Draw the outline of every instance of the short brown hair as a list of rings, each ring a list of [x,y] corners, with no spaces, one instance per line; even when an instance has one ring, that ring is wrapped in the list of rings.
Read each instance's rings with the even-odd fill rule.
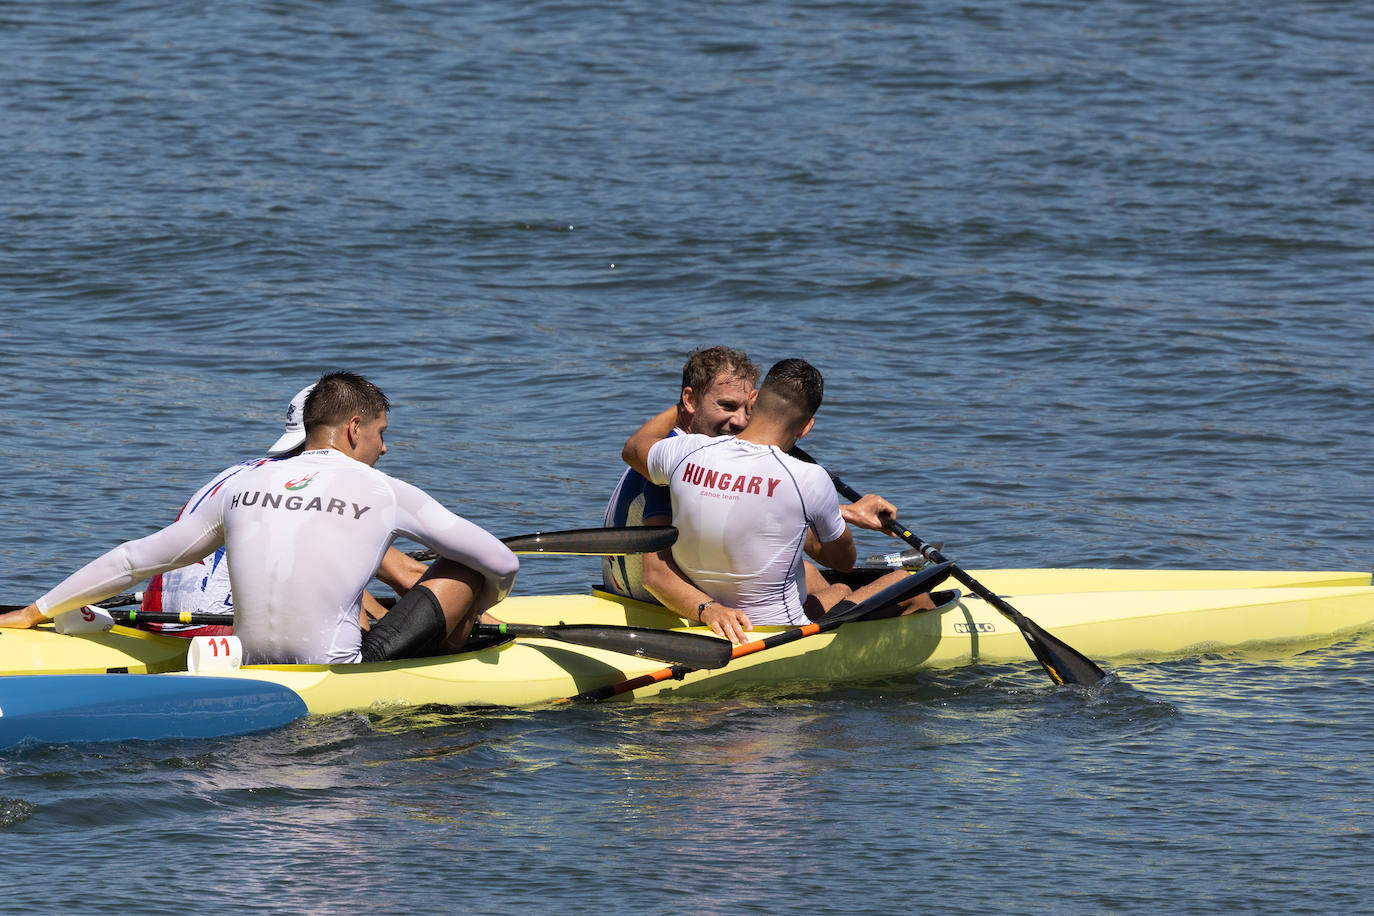
[[[737,378],[748,381],[752,387],[757,385],[761,369],[743,351],[717,345],[693,350],[683,368],[682,388],[689,388],[698,393],[703,393],[722,372],[729,378]]]
[[[389,400],[379,387],[355,373],[343,371],[323,374],[305,400],[303,421],[307,434],[315,427],[334,425],[345,422],[356,414],[369,422],[390,410]]]
[[[818,370],[802,359],[790,358],[779,361],[769,371],[760,390],[757,410],[782,413],[791,421],[803,423],[813,417],[823,400],[823,378]]]

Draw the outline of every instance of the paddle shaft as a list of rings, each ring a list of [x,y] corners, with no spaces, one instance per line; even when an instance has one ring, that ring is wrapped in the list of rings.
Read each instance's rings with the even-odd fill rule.
[[[500,539],[513,552],[519,554],[536,554],[594,556],[622,555],[655,552],[671,546],[677,536],[677,529],[671,526],[628,526],[622,527],[579,529],[513,536]],[[94,603],[94,606],[108,609],[142,603],[143,592],[123,593]],[[413,551],[408,556],[423,561],[432,561],[438,557],[433,551]],[[25,605],[0,605],[0,613],[24,609]],[[151,622],[185,622],[175,620],[157,621],[142,617]]]
[[[677,529],[671,526],[628,526],[579,529],[538,533],[503,538],[502,542],[513,552],[519,554],[546,554],[596,556],[613,556],[656,552],[673,545],[678,535]],[[430,562],[438,557],[433,551],[419,551],[409,555],[416,559]]]
[[[680,664],[675,664],[632,679],[590,690],[571,698],[564,702],[597,702],[672,678],[680,679],[695,670],[699,669]],[[730,655],[730,661],[841,626],[844,620],[834,620],[824,624],[816,622],[782,631],[765,638],[734,646]]]
[[[729,661],[834,629],[843,624],[910,598],[934,586],[947,575],[950,564],[927,566],[858,603],[846,599],[839,602],[818,620],[733,647],[730,653]],[[567,699],[563,702],[593,702],[605,700],[671,678],[681,678],[702,666],[693,667],[683,664],[675,664],[632,679],[590,690]]]
[[[948,562],[947,558],[933,545],[925,541],[901,524],[894,517],[883,515],[881,519],[886,530],[914,547],[931,562],[938,563]],[[1020,612],[983,586],[961,568],[955,565],[950,568],[952,577],[968,587],[971,591],[1003,613],[1014,618],[1020,616]],[[832,481],[837,491],[852,503],[860,500],[863,496],[835,475],[830,474]]]
[[[1102,680],[1105,674],[1096,664],[1040,627],[1002,598],[989,590],[957,565],[950,565],[950,575],[1017,625],[1035,656],[1049,676],[1058,684],[1074,683],[1090,686]],[[950,563],[938,550],[891,517],[882,516],[883,524],[889,532],[907,542],[933,563]],[[837,492],[852,503],[861,500],[863,496],[834,474],[829,473]],[[795,445],[791,452],[800,459],[816,463],[805,451]]]
[[[718,668],[730,661],[729,642],[695,633],[682,633],[662,629],[609,625],[559,625],[501,624],[478,624],[473,627],[471,637],[524,637],[549,639],[582,646],[678,663],[690,663],[694,668]],[[160,612],[116,611],[111,615],[121,623],[173,623],[187,625],[233,625],[233,616],[188,612]]]
[[[731,659],[731,644],[726,640],[701,634],[676,631],[662,628],[639,627],[605,624],[580,624],[544,625],[499,623],[491,625],[477,624],[473,629],[473,635],[540,638],[678,664],[688,665],[691,669],[724,667]]]
[[[202,626],[210,625],[225,626],[233,626],[233,614],[222,615],[191,612],[145,612],[136,610],[122,611],[116,610],[111,616],[121,624],[152,623],[168,624],[166,623]]]

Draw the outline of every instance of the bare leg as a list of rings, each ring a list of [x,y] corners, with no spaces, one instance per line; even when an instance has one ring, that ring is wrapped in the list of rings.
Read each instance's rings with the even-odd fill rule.
[[[458,651],[466,640],[477,615],[474,611],[475,601],[484,584],[484,577],[473,570],[454,561],[441,558],[433,563],[417,583],[429,589],[439,601],[443,611],[446,625],[445,651]]]
[[[363,632],[367,632],[375,622],[381,619],[389,609],[383,605],[368,591],[364,591],[362,597],[359,618],[360,627]]]
[[[467,637],[475,617],[476,598],[485,583],[481,574],[458,563],[442,560],[435,563],[406,593],[393,608],[363,635],[361,646],[362,660],[370,662],[425,656],[456,649]]]
[[[808,559],[803,562],[806,588],[809,595],[817,595],[831,587],[831,583],[825,578],[820,568]]]
[[[816,619],[829,610],[842,600],[851,597],[853,590],[848,586],[841,584],[834,584],[824,583],[822,588],[817,591],[809,593],[804,606],[804,611],[809,619]]]
[[[808,596],[807,609],[808,616],[814,618],[834,607],[841,600],[847,599],[857,604],[871,597],[889,586],[897,583],[911,573],[903,570],[895,570],[857,589],[851,590],[841,585],[830,586],[813,595]],[[934,609],[935,605],[928,593],[921,593],[902,602],[902,616],[925,610]]]
[[[848,598],[857,604],[909,576],[910,572],[903,570],[895,570],[854,591]],[[921,593],[902,602],[903,609],[902,616],[925,610],[931,610],[935,608],[935,604],[928,593]]]
[[[853,590],[847,585],[830,583],[824,576],[819,567],[809,561],[804,561],[804,567],[807,597],[804,607],[804,611],[809,619],[816,619],[842,600],[849,597]]]

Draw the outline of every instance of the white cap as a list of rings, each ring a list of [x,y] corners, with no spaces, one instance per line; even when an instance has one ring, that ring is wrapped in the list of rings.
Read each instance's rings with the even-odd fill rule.
[[[285,432],[267,451],[267,455],[275,455],[291,451],[304,443],[306,437],[303,418],[305,400],[316,385],[312,384],[297,393],[292,399],[287,409],[285,419]]]

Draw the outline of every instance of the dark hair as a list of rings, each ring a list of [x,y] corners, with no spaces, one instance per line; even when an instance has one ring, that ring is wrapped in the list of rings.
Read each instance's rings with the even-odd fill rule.
[[[804,360],[797,358],[791,358],[778,361],[768,372],[761,387],[757,409],[784,413],[793,421],[804,422],[812,417],[821,405],[823,397],[823,379],[820,372]]]
[[[747,380],[752,387],[757,385],[761,369],[750,360],[745,352],[721,346],[694,349],[683,368],[682,388],[690,388],[699,394],[704,393],[718,375],[723,373],[729,378]]]
[[[345,422],[356,414],[369,422],[390,410],[390,404],[385,394],[374,384],[352,372],[335,372],[322,375],[304,402],[303,421],[307,433],[315,427],[333,425]]]

